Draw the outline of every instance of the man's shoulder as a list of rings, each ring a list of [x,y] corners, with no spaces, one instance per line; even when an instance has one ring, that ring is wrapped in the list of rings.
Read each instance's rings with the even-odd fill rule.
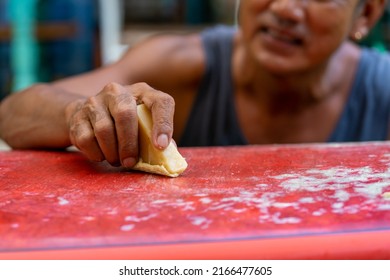
[[[381,89],[386,90],[386,92],[390,94],[390,85],[389,81],[390,77],[390,53],[381,51],[371,48],[362,48],[362,55],[360,65],[363,74],[360,78],[366,80],[366,83],[371,83],[373,87],[377,90]]]
[[[363,47],[362,50],[362,63],[376,68],[377,71],[382,71],[386,69],[390,69],[390,52],[388,51],[380,51],[376,49],[372,48]]]
[[[236,26],[224,25],[216,25],[207,28],[202,31],[201,34],[202,38],[216,41],[225,40],[230,40],[235,36],[233,35],[237,32],[237,28]]]

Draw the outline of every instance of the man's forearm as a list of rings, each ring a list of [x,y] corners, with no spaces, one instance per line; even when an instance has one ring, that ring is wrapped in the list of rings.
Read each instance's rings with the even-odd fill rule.
[[[19,149],[36,148],[64,148],[70,145],[69,135],[65,117],[65,108],[71,101],[82,98],[82,97],[69,93],[45,84],[38,84],[21,92],[12,94],[3,101],[0,105],[0,137],[5,141],[13,148]]]

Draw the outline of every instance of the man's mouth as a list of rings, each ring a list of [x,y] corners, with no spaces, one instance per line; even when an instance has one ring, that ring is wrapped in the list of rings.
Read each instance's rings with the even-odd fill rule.
[[[300,46],[303,44],[303,39],[302,39],[296,35],[293,34],[293,33],[264,26],[260,28],[261,33],[268,35],[275,39],[291,45]]]

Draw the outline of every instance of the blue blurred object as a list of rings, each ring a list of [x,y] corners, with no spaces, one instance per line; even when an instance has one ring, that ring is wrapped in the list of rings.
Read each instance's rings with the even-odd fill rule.
[[[11,44],[11,70],[13,78],[12,85],[12,90],[17,91],[21,90],[37,82],[38,64],[38,46],[35,35],[36,18],[37,10],[37,0],[9,0],[8,4],[9,6],[10,21],[12,29]]]
[[[15,41],[11,47],[11,38],[0,40],[0,100],[12,91],[11,85],[16,83],[15,90],[22,88],[32,82],[38,81],[47,82],[88,71],[99,66],[99,45],[97,36],[98,26],[98,5],[96,0],[26,0],[36,2],[36,23],[40,26],[45,27],[37,43],[37,47],[33,53],[32,60],[21,55],[13,56],[11,50],[15,45]],[[14,10],[14,12],[34,12],[30,10],[26,11],[28,8],[23,1],[16,0],[0,0],[0,27],[3,31],[10,29],[12,23],[14,22],[10,12],[17,4],[21,6],[20,10]],[[11,73],[26,69],[30,69],[29,71],[33,78],[24,83],[16,80],[17,76]],[[73,32],[70,37],[68,32],[65,37],[55,29],[58,24],[63,26],[67,25],[72,27]],[[24,24],[31,30],[36,31],[35,25],[32,21],[31,24]],[[18,15],[20,21],[27,19]],[[31,73],[32,65],[36,70]],[[25,43],[18,46],[27,47]],[[15,5],[11,7],[11,1]],[[26,40],[25,35],[22,39]]]
[[[95,67],[95,55],[98,44],[96,40],[97,20],[97,5],[95,0],[41,0],[38,5],[39,11],[38,21],[43,24],[58,23],[68,23],[74,26],[75,33],[69,38],[62,38],[56,40],[44,41],[40,43],[41,54],[40,77],[40,81],[50,81],[85,72]]]
[[[186,0],[186,23],[191,25],[202,24],[211,23],[214,21],[212,7],[211,2],[208,0]]]
[[[11,90],[11,77],[10,56],[11,58],[10,49],[10,41],[2,40],[0,43],[0,100],[4,98]],[[8,0],[0,0],[0,27],[5,29],[9,24]]]

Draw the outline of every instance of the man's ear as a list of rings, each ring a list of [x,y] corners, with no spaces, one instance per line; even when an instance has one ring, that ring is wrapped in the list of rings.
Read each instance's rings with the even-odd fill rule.
[[[360,40],[365,37],[374,26],[383,14],[386,5],[388,0],[358,0],[364,2],[357,7],[355,21],[350,34],[350,38],[354,40]]]

